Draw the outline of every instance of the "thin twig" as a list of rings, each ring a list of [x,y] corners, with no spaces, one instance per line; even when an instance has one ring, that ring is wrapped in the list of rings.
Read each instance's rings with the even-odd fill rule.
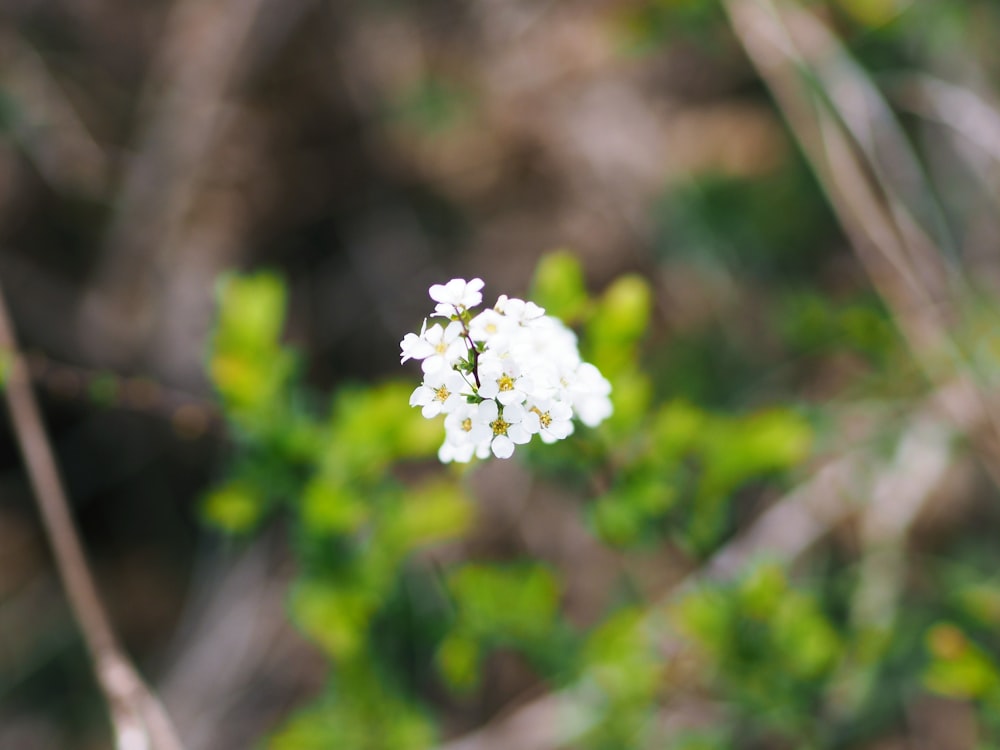
[[[15,433],[55,558],[56,565],[94,666],[96,678],[108,704],[118,750],[181,750],[182,746],[163,707],[144,682],[118,642],[100,600],[79,539],[32,388],[27,364],[19,350],[3,296],[0,291],[0,350],[5,354],[7,375],[4,391]]]

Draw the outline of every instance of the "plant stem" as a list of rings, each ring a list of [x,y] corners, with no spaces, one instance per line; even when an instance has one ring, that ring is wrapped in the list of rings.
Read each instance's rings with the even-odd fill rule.
[[[4,393],[13,427],[45,528],[53,550],[56,566],[92,661],[96,678],[108,704],[117,750],[181,750],[182,746],[164,708],[150,690],[118,642],[101,602],[75,527],[34,393],[25,359],[19,350],[3,296],[0,290],[0,348],[6,361]]]

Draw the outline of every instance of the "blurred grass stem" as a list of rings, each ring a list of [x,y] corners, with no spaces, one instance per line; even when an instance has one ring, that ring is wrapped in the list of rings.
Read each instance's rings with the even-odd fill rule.
[[[17,345],[13,327],[3,296],[0,291],[0,349],[5,353],[6,377],[4,392],[14,430],[54,555],[57,568],[92,661],[96,678],[108,704],[118,750],[181,750],[182,746],[164,708],[148,687],[118,642],[101,602],[75,527],[34,393],[27,364]]]
[[[993,399],[980,387],[952,333],[958,321],[957,287],[962,283],[955,269],[946,264],[940,249],[917,223],[903,196],[906,180],[928,192],[903,134],[883,98],[824,25],[808,12],[769,0],[726,0],[724,4],[734,31],[786,119],[792,134],[799,142],[874,287],[885,302],[914,357],[934,386],[949,384],[947,392],[964,391],[961,397],[943,404],[953,424],[965,424],[990,477],[1000,487],[1000,415]],[[962,410],[972,405],[979,417],[970,423]]]

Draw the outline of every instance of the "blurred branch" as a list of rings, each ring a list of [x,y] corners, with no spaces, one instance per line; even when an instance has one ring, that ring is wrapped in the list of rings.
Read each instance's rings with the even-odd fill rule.
[[[279,684],[296,684],[316,661],[316,654],[289,622],[285,609],[291,570],[279,564],[283,553],[273,537],[264,536],[233,560],[227,559],[209,565],[194,577],[200,589],[189,597],[188,611],[179,630],[177,650],[161,683],[161,693],[179,724],[184,725],[188,750],[214,750],[218,748],[249,747],[265,732],[273,729],[273,716],[259,711],[272,698],[269,692]]]
[[[79,539],[32,389],[27,364],[18,349],[13,329],[2,295],[0,295],[0,350],[6,354],[6,380],[4,392],[16,436],[54,554],[57,567],[73,611],[94,665],[96,678],[108,704],[118,750],[180,750],[182,746],[162,705],[146,685],[118,642],[100,600]]]
[[[116,201],[115,216],[107,237],[105,257],[84,312],[82,326],[101,329],[99,361],[110,361],[116,356],[134,356],[154,325],[161,293],[176,264],[172,256],[178,246],[212,154],[233,113],[226,95],[247,53],[246,42],[266,0],[177,0],[173,5],[146,89],[140,114],[144,126],[133,158],[128,163]]]
[[[89,400],[110,407],[125,409],[169,421],[179,436],[193,439],[208,434],[220,436],[225,434],[223,417],[217,404],[179,389],[168,387],[152,379],[141,377],[125,377],[107,370],[100,370],[59,362],[40,353],[31,352],[27,354],[29,372],[33,381],[49,393],[59,398]]]

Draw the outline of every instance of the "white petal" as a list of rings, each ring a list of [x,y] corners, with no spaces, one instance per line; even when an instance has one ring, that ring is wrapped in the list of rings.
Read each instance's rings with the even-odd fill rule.
[[[502,435],[495,437],[491,444],[491,448],[494,455],[498,458],[505,459],[510,458],[513,454],[515,446],[513,442],[507,437]]]
[[[438,284],[432,285],[429,289],[429,295],[434,302],[447,303],[450,301],[450,293],[453,283],[458,280],[453,279],[453,280],[444,285]]]
[[[514,406],[524,400],[525,395],[517,390],[501,391],[498,389],[496,394],[493,396],[506,407],[510,406]]]
[[[527,412],[519,403],[513,403],[505,406],[504,413],[504,419],[509,423],[519,423],[524,419]]]
[[[520,424],[514,424],[509,427],[507,431],[507,436],[514,444],[525,444],[531,441],[532,434]]]
[[[421,367],[426,376],[439,371],[447,366],[446,360],[440,356],[432,356],[423,360]]]
[[[554,420],[550,425],[543,433],[543,437],[545,433],[546,433],[557,439],[563,439],[573,432],[573,426],[571,422]]]
[[[416,388],[411,395],[409,402],[409,406],[423,406],[432,401],[435,395],[433,390],[423,385]]]
[[[496,420],[499,412],[496,401],[491,400],[485,400],[478,406],[478,420],[482,423],[487,424]]]
[[[578,404],[577,409],[580,420],[586,425],[590,427],[595,427],[612,414],[613,408],[610,400],[604,397],[586,398],[582,403]]]

